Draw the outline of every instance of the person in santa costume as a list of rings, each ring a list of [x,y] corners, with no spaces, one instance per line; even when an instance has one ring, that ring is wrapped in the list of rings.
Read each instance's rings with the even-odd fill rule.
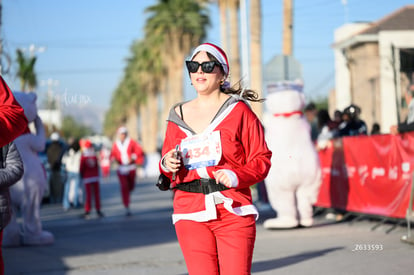
[[[270,167],[271,152],[266,145],[263,126],[246,101],[262,101],[254,91],[247,89],[231,88],[227,79],[229,74],[229,66],[226,55],[223,50],[214,44],[205,43],[198,46],[186,64],[192,84],[197,93],[196,99],[176,104],[171,108],[159,166],[160,172],[170,180],[174,195],[173,204],[174,212],[172,217],[179,243],[190,275],[235,274],[250,274],[256,231],[255,221],[259,214],[252,202],[250,187],[265,179]]]
[[[126,210],[126,215],[129,216],[131,215],[130,208],[130,194],[134,189],[135,185],[136,173],[137,165],[142,165],[144,161],[144,153],[142,148],[138,142],[132,139],[128,136],[128,132],[126,127],[122,126],[117,130],[118,138],[113,144],[110,158],[118,163],[117,174],[119,179],[121,191],[122,201],[124,206]]]
[[[84,208],[85,212],[82,217],[89,220],[92,206],[92,196],[94,199],[96,212],[99,218],[105,217],[101,211],[100,195],[99,180],[99,168],[97,156],[92,144],[90,140],[84,140],[82,143],[83,148],[81,157],[80,162],[80,166],[79,171],[82,183],[84,184],[85,192],[85,201]]]

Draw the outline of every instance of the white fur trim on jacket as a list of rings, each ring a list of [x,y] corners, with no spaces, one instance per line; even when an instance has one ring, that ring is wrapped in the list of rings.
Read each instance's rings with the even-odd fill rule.
[[[234,214],[239,216],[254,215],[256,220],[258,219],[259,215],[258,211],[254,205],[244,205],[240,207],[233,208],[232,206],[233,200],[229,198],[225,196],[219,191],[205,195],[205,207],[206,209],[202,211],[184,214],[172,214],[173,225],[180,220],[189,220],[201,222],[217,219],[217,213],[215,199],[216,198],[224,203],[224,207],[230,212]]]
[[[120,142],[118,139],[116,142],[117,146],[119,150],[121,158],[121,163],[124,164],[129,164],[129,156],[127,150],[129,146],[130,142],[130,138],[128,137],[123,141],[125,142]]]

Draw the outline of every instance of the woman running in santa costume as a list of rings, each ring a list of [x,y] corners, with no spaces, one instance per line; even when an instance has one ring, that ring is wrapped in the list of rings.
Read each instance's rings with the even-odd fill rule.
[[[160,164],[160,171],[172,181],[171,187],[174,191],[174,205],[173,221],[180,246],[190,275],[235,274],[250,274],[256,231],[255,221],[259,214],[252,202],[250,187],[265,179],[270,167],[271,152],[266,145],[262,124],[246,101],[262,101],[254,91],[231,88],[227,79],[229,74],[229,66],[226,55],[222,49],[210,43],[204,43],[197,47],[186,64],[192,84],[198,94],[195,99],[174,105],[170,111]]]

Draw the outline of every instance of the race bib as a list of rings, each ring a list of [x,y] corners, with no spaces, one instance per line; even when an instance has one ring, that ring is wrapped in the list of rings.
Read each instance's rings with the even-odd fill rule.
[[[205,167],[217,165],[221,159],[222,151],[220,136],[220,131],[215,131],[208,134],[199,135],[195,135],[182,140],[180,145],[183,157],[184,166],[189,170]]]

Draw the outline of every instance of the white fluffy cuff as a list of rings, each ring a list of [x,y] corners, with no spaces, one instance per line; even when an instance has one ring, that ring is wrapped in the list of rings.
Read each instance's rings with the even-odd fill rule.
[[[217,171],[217,172],[220,171],[226,174],[230,179],[231,183],[231,187],[234,188],[238,186],[239,184],[237,176],[233,171],[226,169],[222,169]]]

